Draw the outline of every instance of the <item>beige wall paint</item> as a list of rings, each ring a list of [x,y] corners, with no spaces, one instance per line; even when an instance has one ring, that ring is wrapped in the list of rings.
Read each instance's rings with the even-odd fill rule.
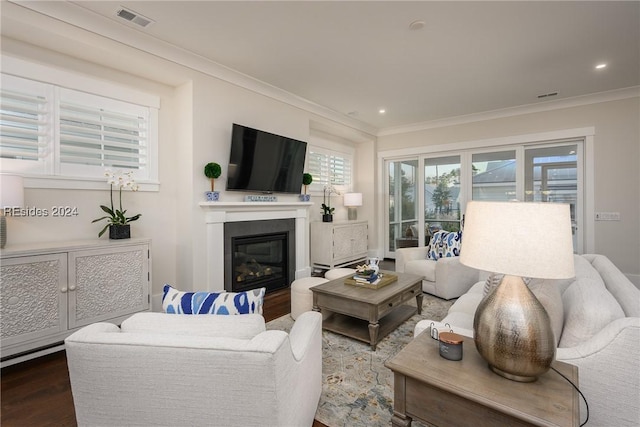
[[[410,149],[426,146],[459,143],[578,128],[593,127],[595,131],[594,144],[594,211],[621,212],[621,221],[611,222],[595,221],[595,252],[608,256],[620,269],[634,280],[636,284],[640,284],[640,167],[640,99],[636,97],[626,99],[516,116],[378,137],[378,150],[383,151]]]

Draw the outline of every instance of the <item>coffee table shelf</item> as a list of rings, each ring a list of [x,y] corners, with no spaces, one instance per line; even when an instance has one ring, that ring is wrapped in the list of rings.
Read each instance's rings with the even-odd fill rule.
[[[331,331],[363,342],[370,343],[370,336],[368,328],[369,321],[352,317],[338,313],[334,313],[328,318],[323,321],[323,329]],[[412,316],[417,312],[417,308],[407,305],[403,305],[379,320],[378,338],[382,339],[394,330],[401,324]]]

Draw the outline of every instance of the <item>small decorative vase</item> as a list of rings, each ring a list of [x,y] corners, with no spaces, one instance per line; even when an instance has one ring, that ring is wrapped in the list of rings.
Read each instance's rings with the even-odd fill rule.
[[[300,194],[299,196],[299,200],[303,202],[309,202],[310,200],[310,195],[308,194]]]
[[[322,222],[332,222],[333,220],[333,215],[331,214],[323,214],[322,217]]]
[[[130,238],[130,227],[129,223],[124,225],[109,225],[109,239],[126,239]]]
[[[217,191],[207,191],[208,192],[205,192],[207,202],[208,201],[219,201],[219,192]]]

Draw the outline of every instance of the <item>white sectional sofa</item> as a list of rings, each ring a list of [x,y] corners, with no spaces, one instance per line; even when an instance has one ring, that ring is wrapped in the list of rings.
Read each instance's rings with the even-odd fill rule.
[[[579,387],[587,399],[590,411],[588,426],[598,427],[623,426],[635,427],[640,426],[640,292],[609,259],[601,255],[575,255],[576,278],[567,280],[545,281],[532,281],[529,285],[549,314],[558,344],[556,359],[579,366]],[[433,324],[439,330],[446,330],[445,322],[456,332],[469,337],[473,337],[473,320],[476,308],[484,295],[485,281],[477,283],[454,303],[447,315],[441,322],[419,321],[413,332],[416,336]],[[581,411],[582,422],[586,415],[584,406]]]
[[[74,405],[79,426],[296,426],[312,426],[322,388],[322,316],[315,312],[305,312],[298,317],[289,334],[283,331],[265,330],[264,318],[259,315],[187,315],[156,313],[139,313],[124,321],[121,328],[111,323],[95,323],[79,330],[65,340]]]

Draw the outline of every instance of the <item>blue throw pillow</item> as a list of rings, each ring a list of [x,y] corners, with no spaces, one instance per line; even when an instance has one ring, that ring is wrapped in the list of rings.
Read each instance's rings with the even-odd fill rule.
[[[180,314],[212,314],[225,315],[248,314],[263,314],[263,300],[266,289],[262,288],[241,292],[222,292],[218,293],[210,292],[187,292],[179,291],[166,283],[163,289],[162,305],[165,313]]]
[[[462,235],[462,231],[454,232],[441,231],[435,232],[431,240],[429,248],[426,258],[436,260],[445,257],[454,257],[460,255],[460,250]]]

